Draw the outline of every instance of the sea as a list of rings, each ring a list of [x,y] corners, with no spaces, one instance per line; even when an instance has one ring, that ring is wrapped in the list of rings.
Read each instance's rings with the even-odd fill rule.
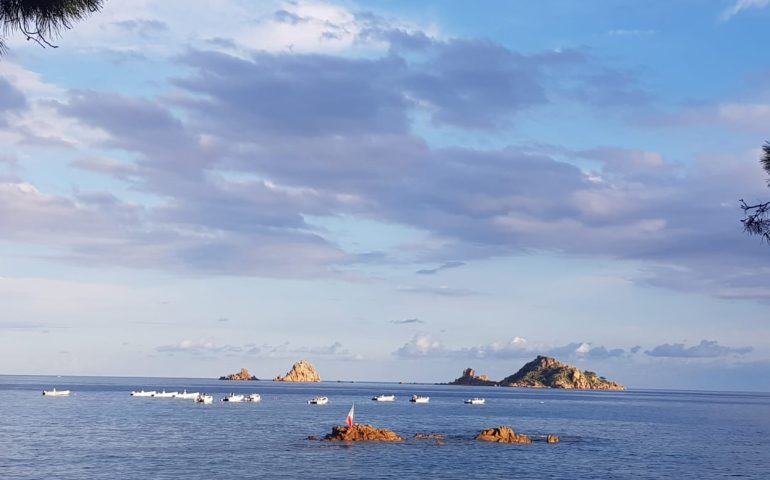
[[[353,383],[288,384],[267,381],[245,382],[174,378],[0,376],[0,479],[254,479],[292,478],[440,479],[499,478],[544,479],[770,479],[770,394],[756,393],[660,390],[580,391],[357,382]],[[335,443],[307,439],[329,433],[334,425],[341,425],[354,402],[357,422],[393,430],[407,439],[401,443]],[[480,430],[503,425],[536,437],[553,433],[562,439],[558,444],[505,445],[475,441],[474,437]],[[129,392],[140,389],[207,392],[216,396],[214,405],[197,404],[190,400],[130,397]],[[223,403],[218,400],[229,392],[262,394],[261,403]],[[42,397],[42,389],[72,390],[71,397]],[[413,439],[416,433],[438,433],[446,436],[443,441]],[[377,394],[396,394],[397,400],[391,404],[371,401]],[[307,400],[320,395],[330,398],[325,406],[308,405]],[[430,396],[429,404],[409,403],[412,394]],[[485,397],[486,405],[465,405],[464,399]]]

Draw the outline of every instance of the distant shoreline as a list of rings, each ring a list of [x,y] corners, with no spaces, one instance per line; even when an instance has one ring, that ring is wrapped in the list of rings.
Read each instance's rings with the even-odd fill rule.
[[[408,382],[361,380],[326,380],[315,383],[303,383],[275,382],[271,379],[257,380],[245,382],[228,382],[209,377],[180,377],[158,376],[108,375],[78,375],[34,374],[9,374],[1,373],[0,378],[23,377],[39,377],[67,379],[78,378],[85,378],[106,379],[110,378],[125,379],[188,380],[217,382],[224,385],[235,384],[242,384],[246,385],[260,383],[284,386],[291,388],[291,386],[327,385],[340,384],[360,384],[364,385],[371,384],[402,386],[414,385],[419,386],[444,386],[454,389],[461,389],[466,388],[490,390],[491,387],[479,387],[460,385],[449,385],[445,383],[427,382]],[[633,387],[623,391],[582,390],[572,389],[512,387],[491,388],[491,391],[545,391],[550,392],[561,391],[567,393],[597,393],[610,395],[627,393],[685,393],[708,394],[737,394],[770,396],[770,390],[717,390],[679,389],[655,387]],[[0,381],[0,391],[3,385]]]

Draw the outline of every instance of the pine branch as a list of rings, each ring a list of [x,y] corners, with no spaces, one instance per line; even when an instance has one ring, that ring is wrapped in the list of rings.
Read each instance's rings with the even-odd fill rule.
[[[41,46],[56,48],[52,40],[59,37],[62,31],[71,29],[74,23],[101,9],[105,0],[0,0],[0,55],[8,49],[5,40],[9,34],[19,31],[29,40],[33,40]]]

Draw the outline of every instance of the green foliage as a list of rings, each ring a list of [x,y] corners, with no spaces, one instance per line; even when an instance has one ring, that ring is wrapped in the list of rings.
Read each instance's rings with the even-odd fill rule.
[[[763,156],[760,160],[764,170],[770,175],[770,142],[765,142],[762,148],[763,152]],[[770,183],[770,179],[768,182]]]
[[[5,40],[7,36],[16,32],[21,32],[28,40],[32,40],[44,47],[57,48],[51,43],[52,39],[59,36],[63,30],[71,29],[74,23],[101,9],[105,0],[0,0],[0,28],[2,32],[0,36],[0,56],[8,49]]]
[[[744,218],[740,220],[743,224],[744,231],[750,235],[758,235],[770,245],[770,202],[761,203],[750,205],[741,198],[740,206],[744,213]],[[770,175],[770,142],[765,142],[762,148],[763,154],[760,159],[760,163],[767,174]],[[770,179],[767,184],[770,185]]]

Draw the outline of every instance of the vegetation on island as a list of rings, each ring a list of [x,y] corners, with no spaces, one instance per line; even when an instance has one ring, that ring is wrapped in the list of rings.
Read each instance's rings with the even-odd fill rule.
[[[594,372],[586,370],[582,371],[576,367],[562,363],[553,358],[540,355],[530,362],[526,364],[517,372],[499,381],[492,381],[485,375],[477,376],[474,370],[469,368],[464,371],[462,376],[452,381],[449,385],[502,386],[536,388],[553,388],[599,390],[625,390],[624,386],[615,382],[610,381]]]

